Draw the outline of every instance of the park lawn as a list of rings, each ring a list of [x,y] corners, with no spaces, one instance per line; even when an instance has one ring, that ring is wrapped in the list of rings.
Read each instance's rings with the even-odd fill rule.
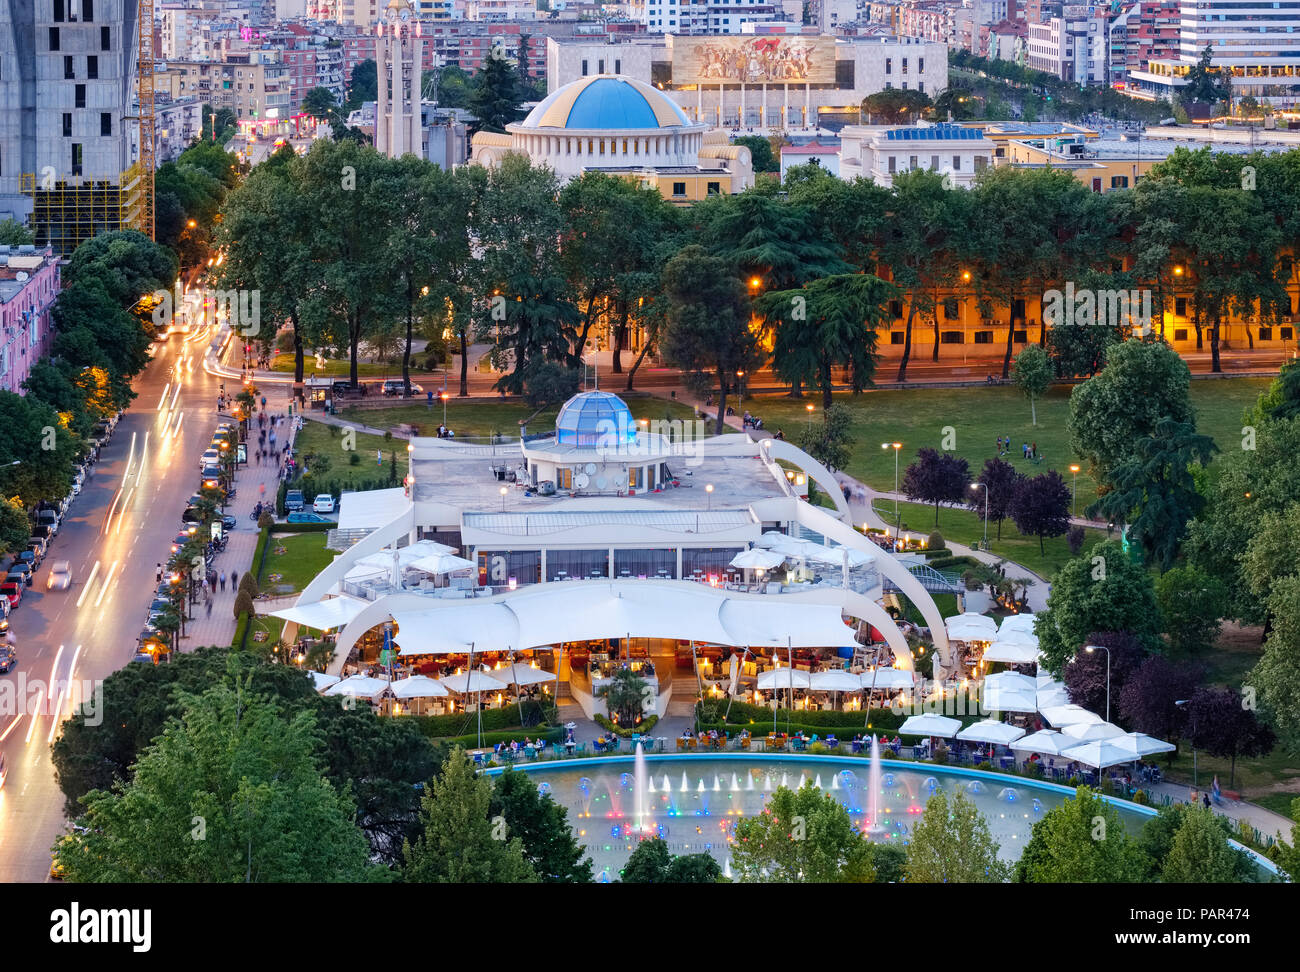
[[[1290,801],[1300,796],[1300,771],[1293,756],[1288,755],[1280,745],[1268,756],[1237,760],[1235,782],[1230,784],[1230,760],[1210,756],[1201,750],[1196,753],[1196,779],[1200,787],[1208,789],[1217,774],[1222,789],[1238,791],[1247,802],[1259,803],[1286,816],[1290,815]],[[1185,740],[1180,743],[1173,763],[1166,768],[1163,756],[1151,757],[1159,760],[1166,779],[1190,785],[1193,780],[1193,759],[1190,744]]]
[[[305,586],[336,558],[338,552],[325,548],[327,534],[323,532],[279,535],[273,534],[269,540],[262,574],[258,582],[258,590],[278,596],[301,592]],[[284,585],[292,585],[292,591],[277,590]]]
[[[857,396],[846,393],[835,394],[834,401],[847,405],[853,414],[852,431],[856,438],[845,472],[879,490],[893,490],[895,472],[893,449],[881,449],[880,443],[899,441],[899,477],[921,447],[943,449],[946,428],[951,427],[954,439],[953,453],[968,460],[972,476],[977,476],[987,458],[995,457],[995,439],[1009,435],[1013,445],[1008,459],[1021,473],[1035,475],[1054,468],[1069,482],[1069,465],[1079,461],[1070,451],[1067,427],[1071,386],[1054,386],[1037,404],[1037,426],[1032,425],[1029,402],[1014,386],[973,386],[958,388],[918,388],[870,391]],[[1240,446],[1243,413],[1269,385],[1269,379],[1192,380],[1189,388],[1201,433],[1211,435],[1224,453]],[[784,430],[787,439],[796,442],[810,418],[805,406],[814,405],[813,422],[821,413],[820,394],[806,394],[802,400],[773,395],[744,399],[743,408],[762,418],[766,431]],[[1096,498],[1096,485],[1084,468],[1078,475],[1076,505],[1079,514]],[[1036,443],[1043,460],[1040,464],[1019,459],[1021,442]]]
[[[346,359],[327,359],[324,368],[318,368],[315,359],[310,353],[304,358],[304,378],[319,377],[350,378],[350,362]],[[400,379],[402,375],[400,364],[391,364],[380,362],[358,361],[358,377],[365,379]],[[432,372],[418,369],[412,365],[410,375],[412,381],[423,385],[426,389],[430,388],[429,381],[437,381],[440,388],[443,375],[442,369]],[[272,362],[271,371],[292,374],[294,370],[294,359],[292,353],[281,352],[277,354]]]
[[[247,646],[251,649],[260,646],[274,645],[280,641],[285,623],[285,619],[260,615],[251,619],[248,633]],[[261,632],[265,632],[267,636],[265,640],[255,641],[255,636]]]
[[[1038,537],[1021,535],[1012,522],[1008,520],[1002,523],[1002,539],[998,541],[996,523],[989,523],[990,553],[1022,565],[1050,581],[1058,569],[1072,558],[1064,536],[1043,540],[1044,552],[1040,554]],[[972,511],[940,506],[938,530],[946,540],[973,547],[984,537],[984,525],[982,519]],[[936,530],[933,506],[900,501],[901,528],[904,533],[926,535]],[[874,503],[875,512],[891,527],[895,523],[894,501],[878,498]],[[1104,537],[1104,531],[1085,528],[1087,535],[1083,547],[1085,551],[1093,542]]]
[[[354,431],[354,449],[350,452],[344,448],[344,436],[349,430],[307,419],[294,442],[300,466],[306,453],[316,453],[330,458],[329,468],[317,478],[321,481],[338,483],[343,486],[352,486],[364,481],[387,477],[392,452],[396,452],[398,482],[407,475],[408,457],[405,440],[395,438],[388,440],[381,436]],[[383,450],[383,461],[382,467],[375,462],[376,450]],[[349,462],[352,454],[359,455],[359,462],[354,465]],[[309,503],[315,497],[307,497]]]
[[[453,397],[447,401],[446,422],[458,439],[486,438],[494,434],[514,437],[519,435],[519,423],[527,418],[529,433],[553,431],[560,405],[551,406],[534,415],[534,410],[525,403],[478,399],[458,399]],[[339,412],[341,418],[375,428],[394,428],[400,425],[415,425],[422,435],[436,435],[436,429],[443,421],[443,404],[436,399],[432,406],[424,403],[396,405],[377,409],[346,408]],[[688,421],[694,419],[694,411],[689,405],[650,396],[630,396],[624,399],[635,419]]]

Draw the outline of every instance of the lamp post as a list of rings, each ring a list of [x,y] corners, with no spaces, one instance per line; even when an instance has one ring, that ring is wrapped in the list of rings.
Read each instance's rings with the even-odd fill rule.
[[[712,483],[708,483],[705,488],[708,499],[708,510],[711,511],[711,497],[714,490],[714,487]]]
[[[1193,787],[1198,786],[1197,761],[1197,754],[1195,744],[1192,745],[1193,765]],[[1185,699],[1175,701],[1175,706],[1182,707],[1188,705],[1190,700]]]
[[[443,406],[443,426],[446,427],[447,417],[447,404],[449,396],[445,389],[440,394]]]
[[[1081,467],[1077,464],[1072,464],[1068,467],[1072,474],[1072,508],[1071,517],[1076,516],[1077,480],[1077,474]]]
[[[901,441],[881,444],[882,451],[893,447],[895,454],[894,500],[896,519],[896,535],[901,526],[901,519],[898,496],[899,460],[899,451],[902,445]]]
[[[811,404],[807,404],[806,409],[808,416],[808,428],[809,434],[811,431],[811,422],[813,413],[815,409],[815,406]]]
[[[961,299],[961,317],[963,328],[963,363],[967,364],[967,336],[966,304],[965,295],[964,287]],[[967,270],[962,272],[962,279],[963,283],[969,283],[971,278],[971,273]]]
[[[982,546],[986,552],[989,548],[987,536],[988,520],[988,484],[976,482],[971,484],[971,489],[976,489],[983,488],[985,501],[984,508],[984,534]]]
[[[1107,657],[1106,680],[1106,721],[1109,722],[1110,700],[1110,669],[1111,653],[1108,647],[1090,645],[1085,647],[1085,652],[1090,654],[1099,649],[1105,651]]]
[[[507,487],[501,486],[499,490],[502,502],[502,508],[503,514],[506,510],[506,498],[508,491]]]

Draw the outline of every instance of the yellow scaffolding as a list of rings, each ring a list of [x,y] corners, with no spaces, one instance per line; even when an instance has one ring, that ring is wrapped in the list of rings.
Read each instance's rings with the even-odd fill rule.
[[[46,182],[30,172],[20,175],[20,190],[34,199],[31,224],[38,246],[51,245],[60,256],[69,256],[81,242],[102,232],[138,228],[141,224],[144,179],[137,164],[120,174],[117,181],[84,177]]]

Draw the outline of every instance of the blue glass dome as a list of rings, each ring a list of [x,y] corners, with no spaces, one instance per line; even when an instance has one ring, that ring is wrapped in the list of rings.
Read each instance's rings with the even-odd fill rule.
[[[635,441],[637,432],[635,420],[623,400],[610,392],[591,391],[577,394],[562,406],[556,420],[556,443],[589,447],[608,446]]]
[[[535,107],[519,126],[526,128],[550,128],[596,130],[652,130],[687,126],[691,124],[681,108],[661,92],[644,82],[621,76],[599,75],[580,78],[554,91]]]

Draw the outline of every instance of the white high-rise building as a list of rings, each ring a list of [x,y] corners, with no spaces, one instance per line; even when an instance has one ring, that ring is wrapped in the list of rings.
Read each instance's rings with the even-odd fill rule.
[[[374,144],[377,150],[393,158],[408,154],[420,154],[422,146],[421,102],[420,93],[422,54],[422,41],[419,21],[414,18],[407,0],[389,0],[382,27],[378,34],[376,48],[378,99],[376,107]]]
[[[1207,45],[1212,48],[1214,65],[1228,68],[1233,74],[1234,95],[1294,101],[1300,93],[1300,4],[1292,2],[1267,2],[1263,0],[1184,0],[1180,5],[1180,62],[1188,66],[1196,64]]]
[[[640,12],[640,20],[650,33],[683,34],[738,34],[742,32],[742,25],[782,19],[782,6],[774,0],[670,0],[644,0],[644,4],[635,5]]]

